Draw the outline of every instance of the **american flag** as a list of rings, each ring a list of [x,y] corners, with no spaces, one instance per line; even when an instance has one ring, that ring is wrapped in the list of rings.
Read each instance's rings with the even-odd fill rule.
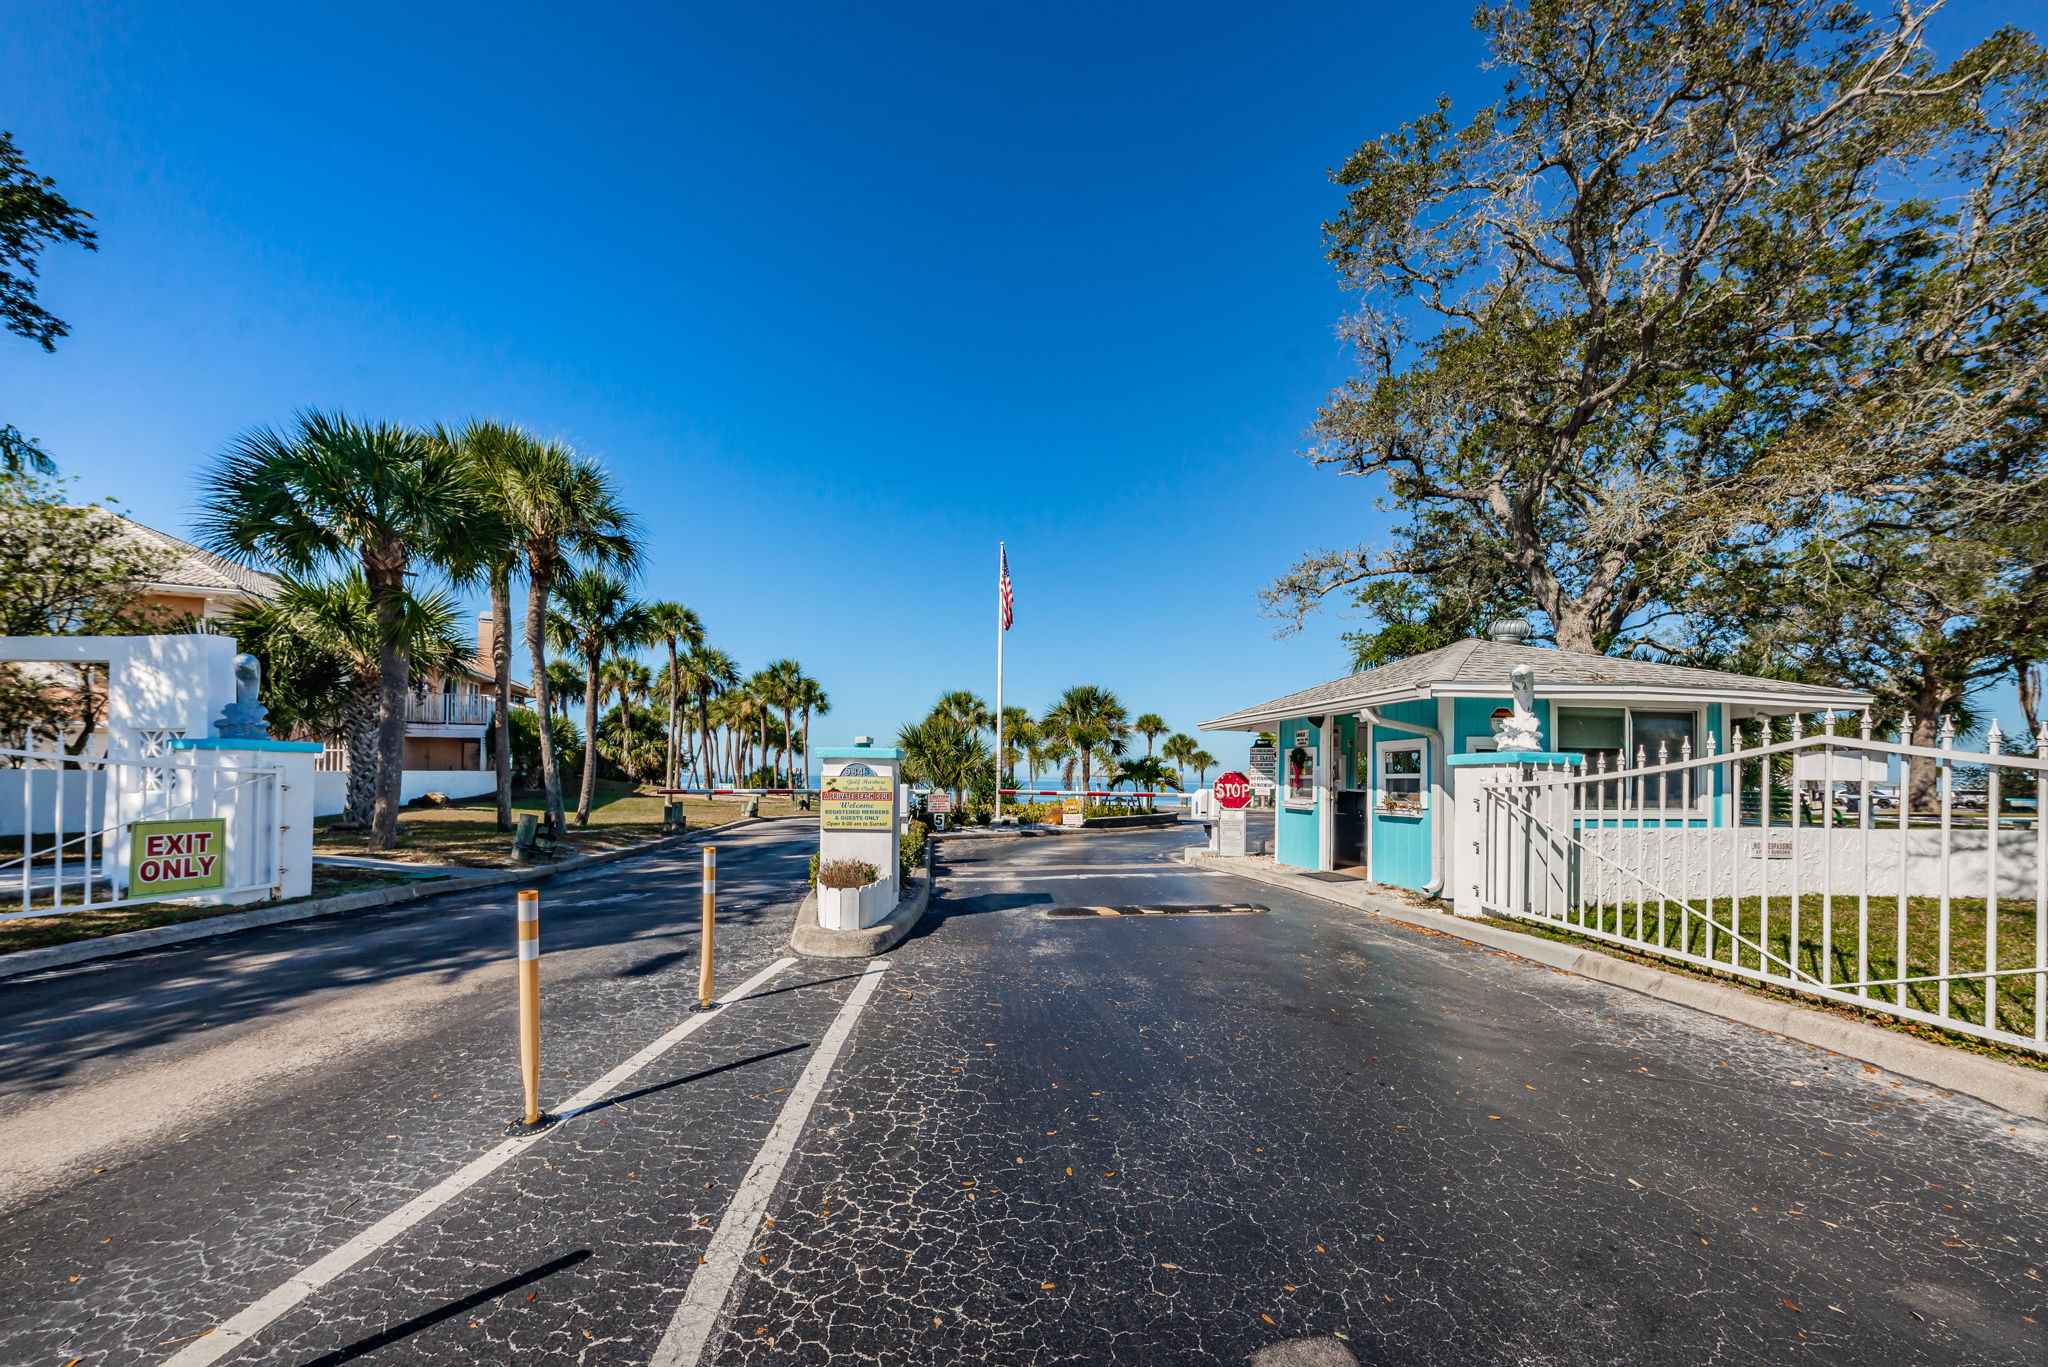
[[[999,598],[1002,629],[1006,631],[1011,628],[1014,618],[1014,592],[1007,564],[1006,548],[1000,556]]]

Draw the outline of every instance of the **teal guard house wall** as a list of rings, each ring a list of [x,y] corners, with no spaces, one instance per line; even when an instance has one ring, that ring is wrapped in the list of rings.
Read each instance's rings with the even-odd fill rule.
[[[1438,819],[1434,792],[1430,792],[1429,805],[1422,814],[1410,816],[1387,816],[1378,809],[1380,785],[1378,742],[1393,740],[1419,740],[1432,752],[1436,742],[1388,727],[1372,727],[1369,782],[1372,807],[1368,820],[1371,877],[1377,882],[1418,890],[1433,880],[1433,822]],[[1417,700],[1388,705],[1379,710],[1382,718],[1435,728],[1438,709],[1433,701]],[[1433,753],[1425,753],[1425,773],[1431,773],[1442,758]]]
[[[1299,732],[1313,732],[1314,728],[1304,720],[1292,720],[1281,723],[1278,731],[1280,751],[1280,790],[1277,796],[1275,858],[1278,863],[1314,871],[1320,867],[1319,833],[1317,812],[1313,806],[1294,808],[1286,803],[1287,757]]]

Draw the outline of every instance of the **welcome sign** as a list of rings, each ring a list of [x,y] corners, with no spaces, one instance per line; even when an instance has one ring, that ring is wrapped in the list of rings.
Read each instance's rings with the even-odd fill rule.
[[[225,818],[198,819],[132,822],[129,869],[129,897],[139,897],[222,890],[226,885]]]
[[[876,775],[869,771],[858,774],[847,772],[824,777],[821,795],[821,828],[831,830],[891,830],[894,823],[894,781],[886,775]]]

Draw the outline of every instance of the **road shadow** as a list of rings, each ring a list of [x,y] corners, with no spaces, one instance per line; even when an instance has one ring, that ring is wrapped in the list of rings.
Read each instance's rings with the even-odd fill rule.
[[[716,1076],[760,1062],[813,1047],[808,1043],[798,1043],[735,1060],[685,1076],[668,1080],[604,1099],[563,1115],[563,1120],[579,1118],[628,1102]]]
[[[193,941],[68,970],[0,982],[0,1095],[32,1095],[60,1085],[85,1062],[121,1057],[292,1010],[318,992],[419,978],[446,983],[512,963],[514,890],[509,887],[441,893],[403,906],[342,913]],[[560,885],[542,883],[542,954],[645,945],[644,953],[608,969],[582,968],[577,976],[592,980],[644,981],[695,960],[699,931],[699,879],[655,872],[629,861]],[[718,929],[736,948],[781,940],[805,886],[812,843],[796,832],[788,842],[734,848],[727,867],[750,884],[746,892],[720,899]],[[564,903],[631,892],[620,902],[586,907]]]
[[[566,1254],[453,1301],[306,1362],[301,1367],[335,1367],[403,1340],[445,1320],[455,1317],[587,1260],[593,1256],[592,1250],[585,1248]]]

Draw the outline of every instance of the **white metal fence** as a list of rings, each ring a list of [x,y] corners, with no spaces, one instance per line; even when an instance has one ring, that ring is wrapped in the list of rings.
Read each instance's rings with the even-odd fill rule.
[[[1480,903],[1490,914],[1541,922],[1642,952],[2027,1048],[2048,1051],[2048,824],[2048,730],[2037,740],[2035,757],[2005,754],[1995,726],[1985,752],[1957,751],[1947,725],[1935,747],[1875,739],[1868,716],[1853,718],[1847,735],[1830,714],[1822,731],[1773,740],[1761,729],[1728,753],[1635,755],[1633,764],[1523,768],[1505,773],[1483,792]],[[1915,763],[1932,767],[1933,793],[1916,809],[1910,774]]]
[[[139,821],[221,818],[225,820],[224,886],[200,895],[207,901],[228,900],[240,894],[273,890],[280,885],[280,790],[278,769],[226,763],[227,754],[178,752],[134,758],[66,754],[60,737],[28,733],[21,748],[0,748],[0,766],[15,780],[17,837],[0,838],[0,920],[123,907],[166,898],[129,895],[129,827]]]

